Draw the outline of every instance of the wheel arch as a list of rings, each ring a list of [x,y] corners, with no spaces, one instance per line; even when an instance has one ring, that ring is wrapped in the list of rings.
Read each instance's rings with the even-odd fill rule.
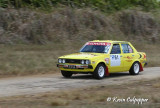
[[[108,67],[105,63],[106,62],[102,62],[102,61],[98,63],[97,63],[96,67],[100,64],[102,64],[106,67],[105,74],[107,76],[109,76],[109,72]],[[95,69],[96,69],[97,68],[95,68]]]
[[[130,68],[131,69],[133,64],[136,62],[138,62],[140,66],[140,72],[143,71],[143,67],[140,61],[141,60],[134,60],[136,61],[132,62],[132,64]]]
[[[97,62],[97,67],[99,64],[103,64],[105,66],[107,65],[103,62],[99,62],[98,64]]]

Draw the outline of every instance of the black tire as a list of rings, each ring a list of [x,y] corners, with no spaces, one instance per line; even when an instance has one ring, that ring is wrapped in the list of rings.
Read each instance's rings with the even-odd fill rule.
[[[66,78],[70,78],[71,77],[73,73],[68,71],[61,71],[62,76],[64,76]]]
[[[132,66],[129,71],[130,75],[138,75],[140,71],[140,66],[139,62],[134,62]]]
[[[98,64],[98,65],[94,71],[93,76],[94,78],[98,79],[102,79],[105,75],[106,68],[105,65],[101,64]]]

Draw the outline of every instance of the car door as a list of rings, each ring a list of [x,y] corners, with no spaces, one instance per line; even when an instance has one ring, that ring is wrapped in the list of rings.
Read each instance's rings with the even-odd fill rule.
[[[124,64],[124,71],[128,71],[132,65],[134,59],[134,55],[132,47],[127,43],[122,44],[124,43],[121,44],[123,56]]]
[[[120,44],[113,44],[110,54],[110,61],[109,68],[109,72],[119,72],[123,71],[123,61],[122,57],[121,48]]]

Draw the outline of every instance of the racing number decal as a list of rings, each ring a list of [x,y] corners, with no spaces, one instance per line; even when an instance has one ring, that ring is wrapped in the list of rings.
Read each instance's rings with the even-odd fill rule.
[[[121,62],[121,59],[119,54],[115,54],[117,55],[110,55],[111,65],[112,66],[120,66]]]

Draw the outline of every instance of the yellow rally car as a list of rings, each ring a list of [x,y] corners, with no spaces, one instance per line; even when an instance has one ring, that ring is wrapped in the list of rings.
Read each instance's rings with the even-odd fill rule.
[[[57,67],[59,67],[63,76],[66,77],[70,77],[74,74],[81,73],[86,74],[90,73],[94,75],[92,76],[97,79],[101,79],[105,76],[107,76],[110,74],[108,73],[121,72],[130,71],[128,72],[132,75],[137,75],[140,73],[139,72],[143,71],[143,67],[147,64],[146,61],[146,54],[143,52],[137,52],[137,51],[132,45],[130,42],[122,41],[101,40],[93,40],[95,41],[90,41],[85,44],[81,49],[79,53],[69,54],[71,55],[66,55],[59,57]]]

